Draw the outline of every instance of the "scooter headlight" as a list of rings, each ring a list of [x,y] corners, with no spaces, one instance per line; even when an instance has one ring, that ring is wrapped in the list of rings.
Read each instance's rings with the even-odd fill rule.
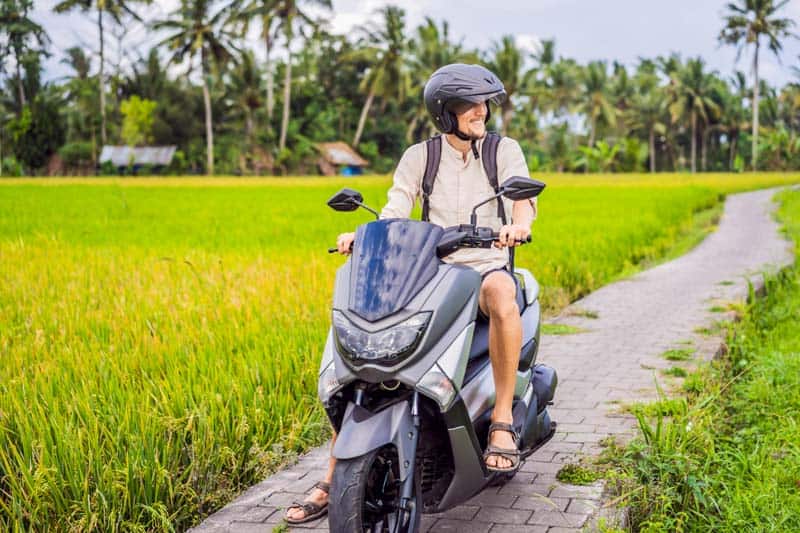
[[[359,328],[344,316],[341,312],[333,310],[333,324],[337,343],[342,354],[355,364],[372,363],[387,365],[392,365],[412,353],[418,345],[427,327],[431,314],[430,312],[419,313],[394,326],[373,333],[367,332]]]

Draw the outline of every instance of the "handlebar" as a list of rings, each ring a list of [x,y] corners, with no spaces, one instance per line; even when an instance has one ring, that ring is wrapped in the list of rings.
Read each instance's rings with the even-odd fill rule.
[[[491,227],[476,227],[469,225],[461,225],[445,229],[445,234],[437,247],[438,255],[442,257],[451,253],[459,248],[491,248],[495,242],[499,241],[499,232],[495,232]],[[531,237],[529,234],[525,240],[515,239],[517,246],[531,242]],[[329,247],[327,253],[337,253],[338,247]],[[351,242],[350,250],[352,253],[353,245]]]

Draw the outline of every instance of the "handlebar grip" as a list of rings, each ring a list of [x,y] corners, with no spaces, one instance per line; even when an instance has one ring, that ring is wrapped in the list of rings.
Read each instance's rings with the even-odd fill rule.
[[[328,248],[328,253],[334,253],[338,252],[338,247],[330,247],[332,248]],[[353,245],[351,242],[349,249],[349,250],[352,254],[353,247]]]
[[[530,243],[532,240],[532,236],[529,234],[526,239],[522,240],[517,239],[515,240],[517,244],[519,244]],[[492,239],[497,240],[499,239],[499,232],[492,232]]]

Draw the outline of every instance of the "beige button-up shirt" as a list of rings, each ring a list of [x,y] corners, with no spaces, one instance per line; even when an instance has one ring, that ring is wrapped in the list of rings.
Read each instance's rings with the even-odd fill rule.
[[[469,151],[465,162],[461,152],[456,149],[443,136],[441,160],[430,198],[430,222],[445,227],[469,223],[472,209],[478,203],[495,194],[490,184],[481,159],[476,159]],[[393,184],[388,193],[388,202],[381,212],[381,218],[409,218],[416,201],[421,201],[422,185],[426,160],[426,144],[422,142],[409,147],[403,155],[394,174]],[[446,257],[444,261],[466,265],[483,273],[490,270],[504,267],[508,261],[507,250],[492,249],[461,249]],[[499,185],[512,176],[530,177],[522,149],[515,140],[505,137],[498,144],[497,160]],[[497,215],[497,201],[491,201],[477,210],[477,226],[489,226],[498,232],[503,223]],[[512,223],[511,217],[514,201],[502,198],[508,223]],[[483,140],[479,140],[477,148],[480,154]],[[531,203],[536,216],[536,200]]]

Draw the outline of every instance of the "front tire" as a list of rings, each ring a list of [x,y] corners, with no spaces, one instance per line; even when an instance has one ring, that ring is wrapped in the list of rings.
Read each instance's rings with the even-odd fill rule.
[[[418,479],[415,484],[414,499],[415,508],[411,513],[411,517],[399,510],[400,494],[399,461],[396,449],[393,445],[387,445],[359,457],[351,459],[337,459],[332,482],[329,505],[329,515],[330,531],[338,533],[414,533],[419,530],[421,507],[421,500]],[[400,527],[395,528],[399,520],[404,520]]]

